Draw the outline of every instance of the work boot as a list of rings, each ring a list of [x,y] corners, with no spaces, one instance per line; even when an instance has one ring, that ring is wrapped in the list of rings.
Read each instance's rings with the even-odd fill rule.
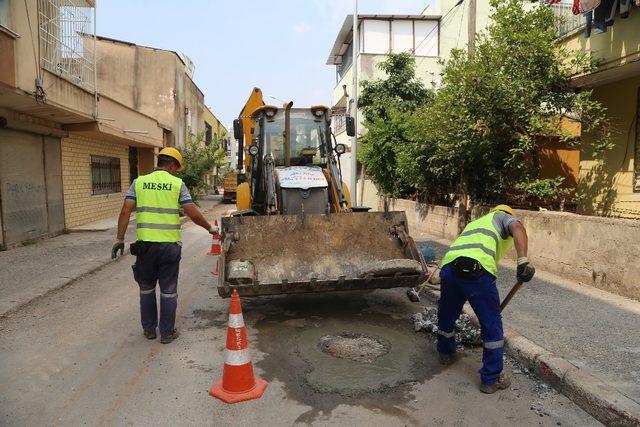
[[[456,361],[456,354],[454,353],[439,353],[439,361],[440,365],[446,366],[451,365]]]
[[[179,331],[176,329],[174,329],[170,334],[166,336],[162,336],[160,342],[163,344],[168,344],[172,342],[174,340],[180,336]]]
[[[144,331],[144,335],[147,339],[151,340],[156,339],[157,335],[156,334],[156,329],[154,328],[152,329],[145,329]]]
[[[490,394],[494,393],[499,390],[507,389],[511,385],[511,381],[510,377],[503,373],[501,373],[498,380],[494,383],[490,384],[481,383],[480,387],[480,391],[484,393]]]

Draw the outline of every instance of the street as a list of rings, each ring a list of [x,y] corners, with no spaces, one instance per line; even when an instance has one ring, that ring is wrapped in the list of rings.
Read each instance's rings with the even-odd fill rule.
[[[262,399],[230,405],[209,396],[208,391],[221,375],[229,301],[219,297],[212,278],[213,257],[207,255],[211,237],[189,221],[183,227],[183,248],[177,322],[181,337],[169,346],[144,339],[139,322],[138,289],[131,275],[131,254],[103,269],[27,305],[0,320],[0,425],[284,425],[303,424],[328,425],[599,425],[596,421],[565,397],[507,362],[515,372],[510,390],[487,396],[477,391],[480,351],[466,350],[459,363],[445,369],[439,366],[431,336],[414,332],[409,317],[426,303],[410,304],[401,290],[246,299],[242,300],[256,372],[270,383]],[[355,337],[374,344],[370,361],[352,360],[365,354],[326,353],[319,343],[334,337]],[[228,207],[219,204],[214,210],[218,216]]]

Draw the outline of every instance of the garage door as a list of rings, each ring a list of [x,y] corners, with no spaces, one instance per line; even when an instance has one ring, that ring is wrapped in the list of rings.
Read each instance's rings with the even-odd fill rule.
[[[0,130],[0,192],[2,211],[4,238],[5,244],[12,244],[62,230],[64,226],[63,220],[62,187],[60,157],[60,140],[16,131]]]

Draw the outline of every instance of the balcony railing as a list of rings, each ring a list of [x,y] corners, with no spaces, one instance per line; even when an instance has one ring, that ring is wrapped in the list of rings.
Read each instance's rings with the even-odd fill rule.
[[[40,51],[41,67],[89,91],[94,91],[94,76],[93,43],[95,10],[94,3],[86,0],[38,0],[39,17]]]
[[[559,18],[556,28],[558,33],[558,37],[561,38],[568,36],[582,30],[585,26],[585,19],[582,14],[574,15],[572,11],[573,4],[565,1],[551,5],[550,6],[554,13]]]

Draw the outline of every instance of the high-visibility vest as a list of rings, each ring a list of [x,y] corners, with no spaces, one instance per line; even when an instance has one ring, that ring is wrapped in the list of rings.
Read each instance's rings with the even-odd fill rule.
[[[181,235],[179,215],[179,198],[182,185],[182,180],[163,170],[157,170],[149,174],[141,176],[136,179],[136,231],[138,240],[153,242],[181,242]]]
[[[493,217],[500,212],[492,212],[469,223],[450,247],[442,261],[441,266],[448,264],[460,257],[467,257],[477,260],[483,267],[488,272],[495,276],[497,275],[497,266],[499,261],[509,247],[514,239],[510,236],[504,240],[493,223]]]

